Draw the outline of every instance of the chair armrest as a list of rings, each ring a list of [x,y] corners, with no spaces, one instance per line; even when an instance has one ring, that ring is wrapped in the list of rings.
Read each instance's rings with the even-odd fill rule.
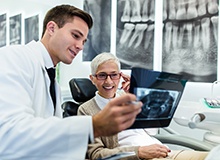
[[[162,134],[158,134],[153,136],[163,143],[170,144],[172,144],[182,146],[196,150],[201,151],[210,151],[214,146],[205,142],[201,141],[188,137],[180,135],[170,134],[171,135]]]
[[[73,116],[77,115],[77,111],[79,106],[79,104],[71,101],[67,101],[63,103],[62,106],[61,106],[64,111],[63,112],[63,117],[65,118],[66,117]]]

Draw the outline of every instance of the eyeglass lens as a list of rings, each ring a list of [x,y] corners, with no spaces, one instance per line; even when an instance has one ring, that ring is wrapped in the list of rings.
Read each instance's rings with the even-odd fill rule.
[[[112,80],[116,80],[120,78],[120,73],[115,73],[109,74],[105,73],[101,73],[96,75],[97,79],[102,80],[106,80],[109,75]]]

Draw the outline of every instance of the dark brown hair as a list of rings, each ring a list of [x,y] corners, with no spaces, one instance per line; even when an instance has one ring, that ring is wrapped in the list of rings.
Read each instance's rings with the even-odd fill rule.
[[[57,24],[59,28],[61,28],[68,22],[72,21],[74,17],[75,16],[76,16],[84,20],[87,24],[89,29],[91,29],[92,25],[93,25],[93,21],[91,15],[86,12],[80,9],[70,5],[59,5],[49,10],[46,15],[44,19],[43,25],[43,29],[42,36],[42,38],[44,34],[46,29],[47,24],[49,21],[53,21]]]

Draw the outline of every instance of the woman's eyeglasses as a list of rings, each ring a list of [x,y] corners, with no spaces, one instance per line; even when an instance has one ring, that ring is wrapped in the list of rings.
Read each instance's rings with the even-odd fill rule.
[[[101,73],[93,75],[95,77],[99,80],[106,80],[108,76],[113,80],[117,80],[120,79],[121,75],[121,73],[114,73],[110,74],[104,73]]]

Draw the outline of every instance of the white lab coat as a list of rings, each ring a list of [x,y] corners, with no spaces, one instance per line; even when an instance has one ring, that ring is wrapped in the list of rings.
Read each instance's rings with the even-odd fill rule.
[[[54,112],[53,103],[49,91],[49,78],[45,69],[45,64],[42,54],[48,53],[41,42],[33,41],[24,46],[12,46],[0,48],[0,159],[9,160],[34,160],[80,160],[85,158],[85,155],[89,138],[92,134],[92,121],[90,116],[70,117],[62,119],[62,114],[60,102],[60,94],[58,84],[56,87],[57,99],[57,103],[55,116],[53,116]]]
[[[218,145],[214,147],[209,153],[205,159],[206,160],[219,160],[220,146],[220,145]]]

